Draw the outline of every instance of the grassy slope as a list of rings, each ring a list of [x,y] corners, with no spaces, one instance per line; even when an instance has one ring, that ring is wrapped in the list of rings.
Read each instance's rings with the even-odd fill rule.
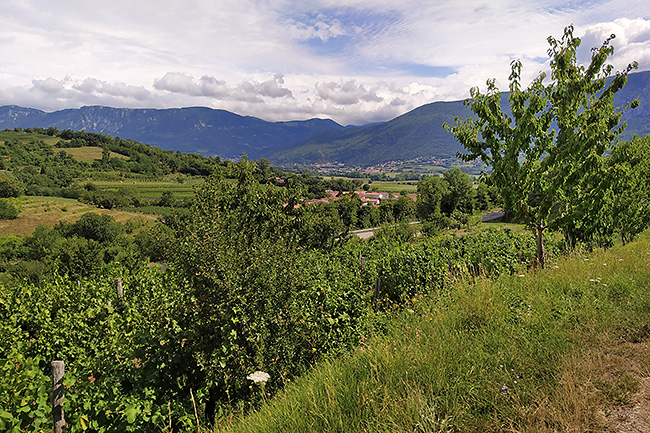
[[[86,212],[92,212],[110,215],[117,221],[123,222],[131,218],[138,217],[155,220],[155,216],[138,213],[114,210],[100,209],[92,205],[80,203],[76,200],[56,197],[43,197],[23,196],[17,199],[11,199],[21,212],[16,220],[0,220],[0,232],[2,236],[13,235],[25,237],[32,233],[39,224],[54,226],[60,221],[73,222],[77,220]]]
[[[102,159],[102,154],[103,150],[99,147],[89,146],[83,146],[85,147],[73,148],[65,148],[59,149],[66,152],[70,156],[78,161],[89,162]],[[129,157],[111,151],[109,153],[111,158],[118,158],[128,160]]]
[[[637,243],[588,256],[579,254],[552,264],[548,271],[503,277],[494,282],[479,280],[472,283],[460,282],[450,294],[430,294],[415,300],[411,309],[397,316],[387,335],[370,340],[348,357],[322,364],[255,413],[235,422],[221,421],[214,431],[251,432],[391,432],[460,431],[490,432],[611,431],[616,425],[618,414],[633,402],[633,394],[650,374],[650,290],[650,243],[647,236]]]

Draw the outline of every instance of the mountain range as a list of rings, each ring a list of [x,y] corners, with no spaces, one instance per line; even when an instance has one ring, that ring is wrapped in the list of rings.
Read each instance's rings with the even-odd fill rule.
[[[368,166],[390,161],[405,161],[421,157],[432,158],[447,158],[455,156],[462,148],[452,135],[442,127],[444,122],[453,123],[456,116],[469,117],[472,112],[459,101],[449,102],[435,102],[421,106],[390,121],[364,126],[345,127],[329,119],[312,119],[303,121],[269,122],[255,117],[243,116],[223,110],[198,107],[167,109],[133,109],[90,106],[47,113],[37,109],[14,106],[0,106],[0,129],[37,127],[82,130],[126,138],[171,150],[235,159],[245,152],[252,159],[266,158],[273,163],[309,163],[339,162],[347,165]],[[628,84],[616,94],[615,105],[622,106],[637,98],[641,103],[636,109],[627,111],[623,119],[629,124],[623,135],[625,139],[650,133],[650,71],[629,74]],[[507,104],[507,95],[503,96],[502,103]]]

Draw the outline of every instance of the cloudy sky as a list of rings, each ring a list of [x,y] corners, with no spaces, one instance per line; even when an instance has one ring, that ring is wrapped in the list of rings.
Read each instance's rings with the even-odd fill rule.
[[[328,117],[342,124],[360,124],[388,120],[425,103],[443,100],[458,100],[467,97],[471,86],[484,86],[487,78],[496,78],[500,88],[506,89],[510,63],[514,58],[523,60],[525,77],[530,80],[547,66],[547,36],[561,37],[564,27],[574,23],[576,35],[582,38],[581,60],[588,62],[590,49],[614,33],[615,56],[610,61],[619,70],[636,59],[640,70],[650,70],[650,8],[645,0],[202,0],[4,0],[0,17],[0,105],[19,105],[51,111],[88,105],[141,108],[164,108],[194,106],[220,108],[273,121]]]

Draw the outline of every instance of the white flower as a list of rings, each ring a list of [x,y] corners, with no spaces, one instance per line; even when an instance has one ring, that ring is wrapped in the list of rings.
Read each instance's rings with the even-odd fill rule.
[[[247,379],[253,381],[254,383],[258,383],[260,382],[264,383],[268,381],[270,379],[270,375],[267,373],[261,371],[257,371],[247,376]]]

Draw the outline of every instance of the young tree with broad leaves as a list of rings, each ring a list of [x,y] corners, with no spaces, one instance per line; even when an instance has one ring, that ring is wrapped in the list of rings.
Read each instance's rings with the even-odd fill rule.
[[[602,194],[602,188],[594,188],[595,174],[604,169],[606,151],[617,141],[625,126],[620,119],[626,108],[637,106],[638,100],[623,108],[614,107],[613,96],[627,83],[627,74],[638,66],[636,62],[611,77],[613,67],[606,64],[607,58],[613,54],[612,35],[598,48],[592,49],[591,63],[586,66],[578,64],[576,54],[580,41],[573,33],[573,26],[568,26],[560,40],[548,37],[551,75],[548,83],[543,72],[525,89],[520,86],[522,61],[513,61],[511,65],[509,103],[511,115],[503,111],[500,103],[501,95],[493,79],[487,80],[487,92],[482,94],[477,87],[470,89],[471,98],[465,102],[476,116],[476,120],[456,118],[456,125],[445,124],[469,153],[459,155],[465,162],[479,159],[492,168],[491,180],[499,189],[504,201],[504,207],[520,221],[529,224],[535,235],[537,246],[537,262],[540,267],[545,267],[543,233],[550,226],[561,228],[567,237],[573,236],[569,222],[590,217],[587,213],[594,206],[587,206]]]
[[[608,172],[607,179],[611,184],[609,195],[607,211],[611,218],[611,228],[619,233],[623,244],[631,241],[650,225],[650,176],[650,135],[642,138],[635,136],[632,140],[621,143],[613,149],[611,155],[607,158],[608,166]]]

